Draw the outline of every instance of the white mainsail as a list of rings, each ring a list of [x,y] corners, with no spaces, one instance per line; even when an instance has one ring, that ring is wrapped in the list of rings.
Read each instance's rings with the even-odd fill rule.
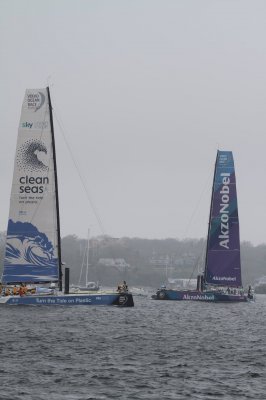
[[[55,168],[49,103],[48,89],[27,89],[24,98],[19,126],[16,152],[14,164],[14,173],[11,194],[3,277],[3,283],[30,282],[45,282],[58,281],[59,276],[58,249],[58,225],[55,180]]]

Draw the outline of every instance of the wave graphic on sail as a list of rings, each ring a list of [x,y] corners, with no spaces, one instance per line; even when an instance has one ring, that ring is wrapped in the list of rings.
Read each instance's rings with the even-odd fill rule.
[[[36,172],[47,171],[48,167],[44,162],[44,158],[47,153],[47,149],[44,143],[37,139],[29,139],[23,143],[20,147],[17,152],[17,163],[20,170],[24,171],[26,170],[31,172],[35,171]]]
[[[58,259],[54,255],[54,249],[52,244],[44,233],[41,233],[33,224],[26,222],[15,222],[10,219],[9,221],[8,228],[6,248],[3,279],[5,282],[24,281],[25,272],[28,276],[30,270],[33,277],[29,280],[53,281],[58,279]]]

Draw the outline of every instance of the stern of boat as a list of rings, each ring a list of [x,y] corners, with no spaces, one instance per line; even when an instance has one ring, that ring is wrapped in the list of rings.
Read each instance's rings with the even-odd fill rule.
[[[125,292],[123,293],[119,293],[116,298],[112,304],[120,307],[134,307],[134,303],[133,296],[131,293]]]

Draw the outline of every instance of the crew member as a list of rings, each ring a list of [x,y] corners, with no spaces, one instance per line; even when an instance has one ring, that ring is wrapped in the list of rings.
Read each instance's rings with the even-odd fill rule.
[[[19,288],[19,295],[22,296],[24,295],[24,287],[21,285]]]

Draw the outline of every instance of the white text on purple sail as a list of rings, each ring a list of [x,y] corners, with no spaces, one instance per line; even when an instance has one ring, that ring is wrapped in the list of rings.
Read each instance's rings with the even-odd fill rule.
[[[221,229],[221,233],[219,236],[220,241],[219,244],[222,247],[229,249],[229,207],[230,199],[229,195],[230,173],[221,173],[222,181],[223,186],[220,192],[221,196],[220,211]]]

